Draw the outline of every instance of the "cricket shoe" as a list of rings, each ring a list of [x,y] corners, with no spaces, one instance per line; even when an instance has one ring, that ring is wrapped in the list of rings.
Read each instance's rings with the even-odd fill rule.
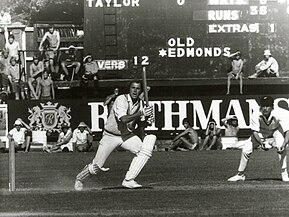
[[[126,188],[132,189],[136,188],[140,188],[143,186],[137,183],[137,182],[133,180],[129,180],[129,181],[124,179],[122,183],[122,186]]]
[[[245,175],[244,174],[240,175],[238,174],[228,179],[227,181],[233,182],[240,181],[245,181]]]
[[[77,180],[75,180],[75,183],[74,188],[76,191],[80,191],[83,190],[83,183],[81,181]]]
[[[289,182],[288,172],[286,171],[281,173],[283,183],[284,182]]]

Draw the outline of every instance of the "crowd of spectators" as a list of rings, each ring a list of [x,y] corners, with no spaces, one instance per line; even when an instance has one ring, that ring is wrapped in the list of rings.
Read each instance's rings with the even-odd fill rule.
[[[1,92],[5,93],[7,98],[18,100],[23,99],[53,99],[55,98],[53,82],[57,81],[66,81],[68,84],[76,79],[82,85],[87,88],[91,80],[93,84],[92,88],[97,89],[98,87],[98,65],[97,63],[90,54],[82,58],[82,53],[79,47],[71,45],[68,47],[60,47],[61,38],[58,29],[57,31],[52,24],[45,33],[40,43],[38,51],[34,51],[33,61],[30,63],[25,63],[24,58],[24,51],[22,51],[19,42],[15,41],[15,37],[12,33],[8,35],[0,56],[0,84]]]
[[[185,130],[176,136],[171,142],[169,150],[174,151],[186,151],[201,150],[199,151],[206,150],[218,150],[230,148],[234,149],[234,148],[238,149],[243,145],[238,139],[238,135],[239,129],[238,124],[238,120],[236,116],[230,116],[226,117],[221,120],[222,124],[225,128],[224,133],[221,128],[217,127],[215,119],[210,119],[208,123],[207,127],[204,133],[198,132],[192,128],[192,126],[188,118],[184,118],[182,122],[183,126],[184,126]]]

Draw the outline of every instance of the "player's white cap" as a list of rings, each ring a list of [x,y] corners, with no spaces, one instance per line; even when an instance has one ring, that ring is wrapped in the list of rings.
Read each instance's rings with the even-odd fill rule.
[[[264,56],[271,56],[272,55],[270,51],[271,50],[264,50]]]

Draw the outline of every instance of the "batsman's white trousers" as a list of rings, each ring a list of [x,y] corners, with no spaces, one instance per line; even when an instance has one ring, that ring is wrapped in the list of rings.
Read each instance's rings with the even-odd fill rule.
[[[105,132],[104,131],[102,139],[100,141],[98,149],[95,157],[93,160],[93,164],[97,164],[100,168],[103,167],[104,164],[107,159],[113,150],[120,146],[126,150],[127,150],[133,153],[133,154],[137,154],[140,150],[142,145],[142,143],[141,139],[137,136],[133,136],[125,141],[119,136],[113,135],[109,133]]]

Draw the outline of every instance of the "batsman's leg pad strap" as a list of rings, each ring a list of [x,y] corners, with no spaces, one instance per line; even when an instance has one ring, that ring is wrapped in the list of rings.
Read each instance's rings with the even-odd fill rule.
[[[90,176],[90,171],[89,173],[88,165],[86,165],[82,170],[76,177],[77,180],[82,181],[88,177]]]
[[[89,172],[92,174],[97,174],[100,169],[98,165],[96,164],[92,164],[92,163],[88,165]]]

